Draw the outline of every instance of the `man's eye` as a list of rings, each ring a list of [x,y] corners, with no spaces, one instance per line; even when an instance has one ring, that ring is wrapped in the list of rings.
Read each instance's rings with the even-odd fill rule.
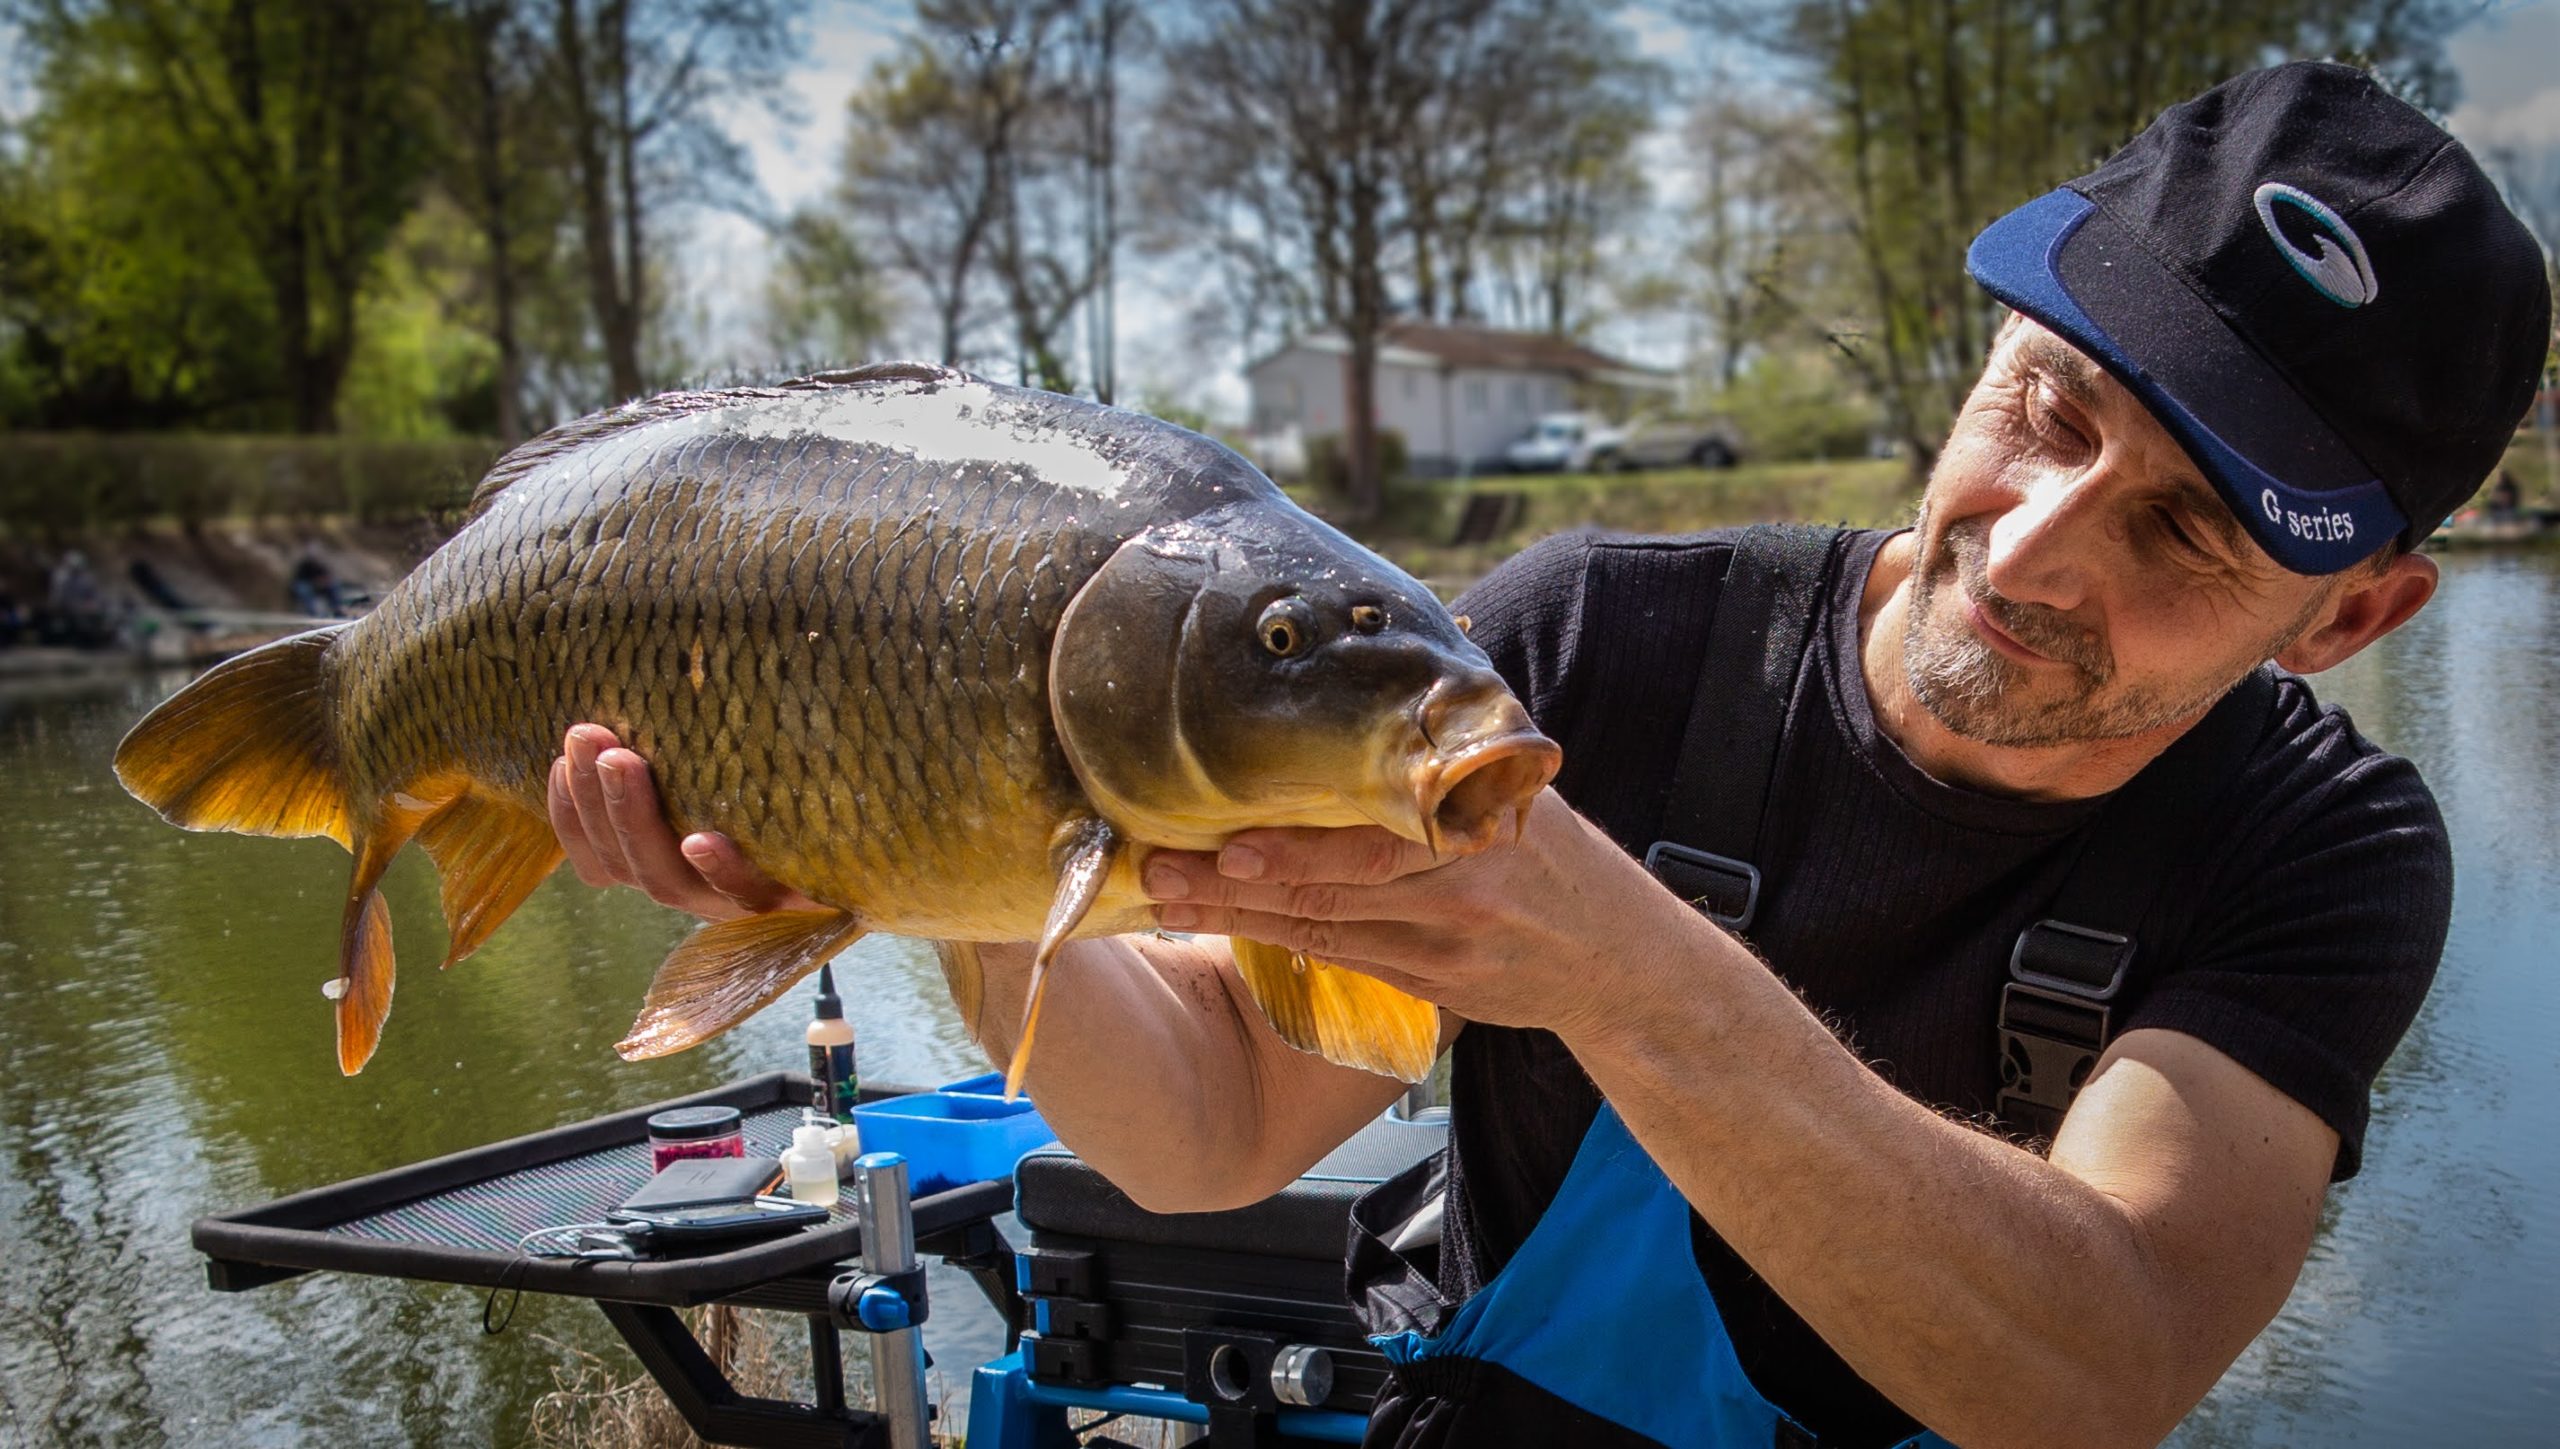
[[[2160,508],[2158,512],[2159,523],[2163,533],[2172,544],[2191,554],[2203,555],[2209,552],[2202,542],[2200,530],[2190,524],[2177,508]]]
[[[2029,413],[2032,424],[2038,434],[2061,445],[2078,448],[2087,448],[2089,439],[2056,405],[2048,389],[2040,384],[2033,390],[2029,402]]]

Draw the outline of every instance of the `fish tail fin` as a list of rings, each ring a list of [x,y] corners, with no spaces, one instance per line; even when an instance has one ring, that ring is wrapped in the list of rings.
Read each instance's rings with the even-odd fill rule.
[[[1284,1042],[1341,1064],[1415,1083],[1427,1077],[1439,1051],[1439,1008],[1358,972],[1276,946],[1231,937],[1232,952],[1248,989]]]
[[[564,856],[548,819],[514,800],[498,798],[466,787],[418,828],[417,838],[439,868],[441,904],[451,937],[443,964],[446,968],[472,954],[556,867]]]
[[[128,791],[181,828],[288,837],[326,836],[352,848],[354,812],[338,767],[339,751],[322,668],[328,648],[348,624],[336,624],[272,643],[215,666],[147,714],[121,741],[113,761],[118,778]]]
[[[687,936],[662,963],[651,984],[641,1014],[615,1051],[625,1060],[645,1060],[682,1050],[729,1029],[779,996],[864,934],[863,922],[850,911],[829,909],[816,911],[772,911],[708,925]]]
[[[336,983],[336,1048],[342,1075],[353,1076],[359,1073],[377,1048],[395,986],[396,964],[388,905],[379,891],[380,879],[415,828],[415,816],[396,815],[359,830],[354,848],[356,859],[342,921],[339,977]]]

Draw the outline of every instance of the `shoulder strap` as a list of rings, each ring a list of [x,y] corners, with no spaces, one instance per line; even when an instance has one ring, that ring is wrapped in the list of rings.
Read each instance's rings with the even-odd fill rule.
[[[2113,1004],[2142,953],[2135,934],[2166,878],[2163,862],[2199,851],[2210,812],[2202,807],[2225,791],[2263,731],[2275,699],[2274,673],[2264,666],[2249,676],[2100,810],[2046,915],[2023,929],[2013,949],[1998,1019],[2001,1081],[1997,1112],[2010,1126],[2049,1140],[2111,1037]]]
[[[1816,596],[1841,530],[1800,525],[1758,525],[1738,535],[1716,604],[1658,840],[1647,851],[1645,864],[1663,883],[1730,930],[1747,930],[1756,909],[1762,879],[1756,864],[1762,820],[1776,766],[1784,720],[1804,654]]]

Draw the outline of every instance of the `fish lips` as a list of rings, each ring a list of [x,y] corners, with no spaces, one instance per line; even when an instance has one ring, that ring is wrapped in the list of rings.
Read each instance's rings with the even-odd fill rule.
[[[1530,804],[1558,772],[1562,757],[1561,746],[1538,731],[1520,702],[1505,689],[1451,691],[1445,686],[1434,688],[1417,707],[1413,719],[1424,745],[1408,774],[1418,835],[1437,856],[1469,854],[1523,832]]]

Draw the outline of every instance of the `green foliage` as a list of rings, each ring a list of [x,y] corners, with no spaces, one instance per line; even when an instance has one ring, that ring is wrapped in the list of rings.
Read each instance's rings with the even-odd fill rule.
[[[1762,351],[1740,371],[1733,384],[1710,400],[1707,411],[1735,422],[1750,457],[1770,462],[1864,457],[1884,420],[1881,409],[1857,388],[1846,384],[1828,361],[1801,348]]]
[[[1852,239],[1860,288],[1853,319],[1838,321],[1785,274],[1766,277],[1793,316],[1827,338],[1889,411],[1898,432],[1919,456],[1928,456],[1978,369],[1998,311],[1963,274],[1962,257],[1972,235],[2002,213],[2093,167],[2168,107],[2238,73],[2288,57],[2332,57],[2370,65],[2422,104],[2449,105],[2454,93],[2443,42],[2477,8],[2467,0],[2292,0],[2235,6],[2219,0],[2156,0],[2137,6],[2090,0],[2019,6],[2000,0],[1780,0],[1715,8],[1722,28],[1786,64],[1819,100],[1815,121],[1828,144],[1819,160],[1834,234]]]
[[[455,514],[500,451],[494,441],[476,438],[396,441],[296,437],[165,434],[14,434],[0,454],[0,531],[54,541],[155,520],[197,525],[217,518],[296,518],[349,517],[375,523]]]

